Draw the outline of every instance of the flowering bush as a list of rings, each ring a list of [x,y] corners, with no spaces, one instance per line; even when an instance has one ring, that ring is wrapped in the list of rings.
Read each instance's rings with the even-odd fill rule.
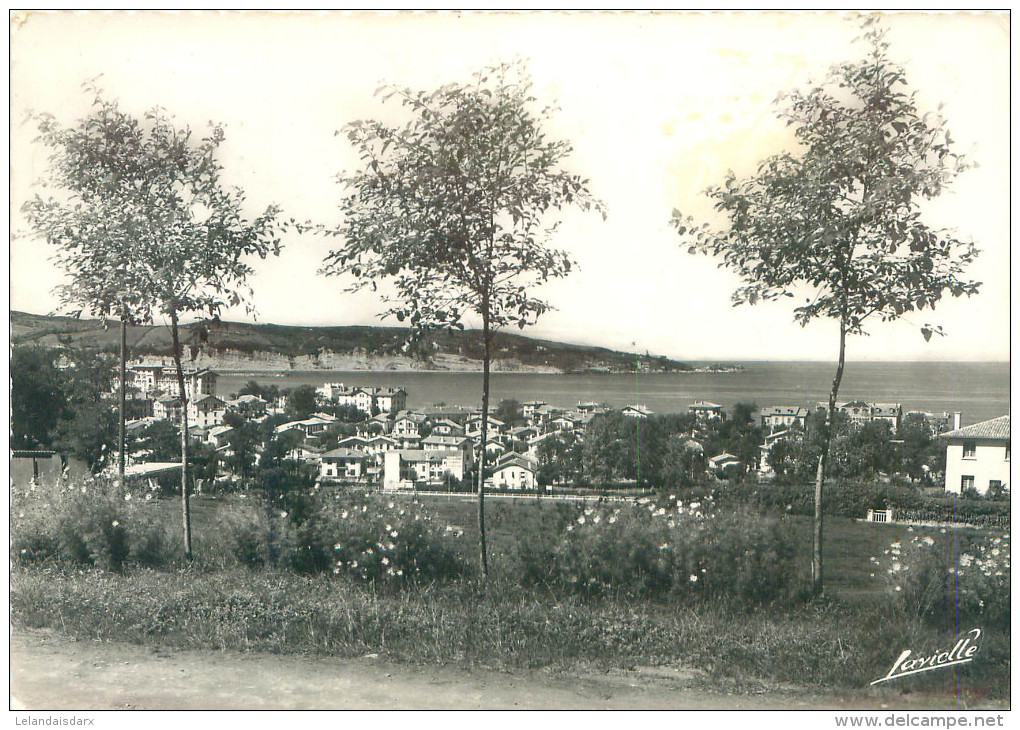
[[[959,619],[1008,624],[1010,613],[1010,542],[1008,533],[959,541],[944,528],[934,535],[913,535],[910,540],[892,542],[881,557],[871,557],[876,570],[872,575],[883,582],[903,610],[925,618],[942,621]]]
[[[360,582],[406,583],[454,578],[464,571],[464,563],[454,546],[463,533],[459,528],[439,524],[426,512],[418,501],[394,500],[382,495],[366,495],[353,499],[340,496],[336,498],[323,497],[314,515],[299,529],[299,540],[291,555],[293,567],[305,571],[331,569],[334,573],[348,576]]]
[[[144,496],[129,492],[121,492],[114,482],[100,479],[89,479],[46,486],[32,485],[23,490],[12,490],[12,513],[11,536],[13,556],[16,560],[29,562],[57,560],[98,567],[105,570],[120,571],[129,562],[150,565],[163,565],[177,556],[178,545],[158,519],[143,506]]]
[[[663,507],[646,498],[624,507],[602,506],[585,509],[566,529],[548,559],[547,580],[586,595],[620,593],[632,596],[669,596],[683,600],[707,597],[763,602],[796,592],[802,585],[794,565],[794,544],[778,521],[745,511],[716,514],[713,499],[685,504],[672,496]],[[526,564],[525,574],[538,575],[541,571]],[[536,553],[526,553],[524,559],[540,559]]]

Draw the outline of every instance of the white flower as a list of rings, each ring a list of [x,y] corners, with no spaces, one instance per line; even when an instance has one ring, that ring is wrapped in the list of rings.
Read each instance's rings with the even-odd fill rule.
[[[698,580],[698,576],[693,574],[689,576],[689,581],[692,583],[696,583]]]
[[[342,545],[340,543],[336,543],[333,547],[334,547],[334,550],[340,550],[342,549]]]
[[[132,497],[133,496],[129,493],[127,493],[124,498],[126,502],[127,501],[130,501]]]
[[[600,515],[596,515],[593,519],[593,524],[597,524],[601,521],[601,517]]]
[[[586,519],[584,515],[582,515],[577,519],[577,523],[582,525],[586,523]]]
[[[395,508],[394,507],[394,503],[393,502],[389,502],[388,504],[388,508],[391,509]]]
[[[114,527],[118,527],[120,523],[116,520],[115,519],[112,523],[113,528]]]
[[[347,519],[348,517],[348,510],[347,512],[346,510],[342,512],[341,517],[343,519]]]
[[[614,515],[613,515],[608,518],[608,524],[612,524],[616,522],[618,518]]]
[[[398,531],[394,530],[390,532],[390,536],[395,539],[398,535]]]
[[[925,545],[931,546],[935,544],[935,543],[934,539],[929,536],[925,536],[922,541]]]
[[[390,560],[386,557],[383,557],[381,560],[381,564],[384,565],[389,565]]]
[[[670,547],[668,542],[659,546],[659,550],[662,551],[666,550]]]
[[[901,586],[895,586],[895,590],[896,592],[900,592],[901,590]]]
[[[700,502],[694,502],[689,505],[690,510],[696,510],[700,508],[701,504]]]

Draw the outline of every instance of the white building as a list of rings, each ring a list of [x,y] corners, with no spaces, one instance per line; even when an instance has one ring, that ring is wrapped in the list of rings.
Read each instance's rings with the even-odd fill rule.
[[[203,427],[209,427],[221,424],[226,411],[226,402],[214,395],[203,395],[188,402],[188,410],[189,420],[195,425]]]
[[[179,388],[175,366],[164,362],[142,362],[129,365],[126,374],[131,385],[138,390],[143,398],[156,398],[162,395],[179,395]],[[186,397],[190,400],[203,395],[216,395],[217,373],[207,369],[183,368],[182,373],[184,378]]]
[[[762,409],[759,416],[762,428],[774,431],[787,429],[795,426],[805,429],[808,412],[807,408],[798,406],[774,406]]]
[[[500,463],[493,471],[492,483],[494,487],[516,490],[526,489],[531,490],[536,489],[537,481],[534,462],[519,455],[513,455]]]
[[[319,479],[325,482],[337,481],[350,482],[359,482],[364,481],[367,475],[366,465],[370,458],[368,454],[360,450],[347,448],[337,448],[322,454],[319,466]]]
[[[383,489],[388,490],[409,490],[417,486],[440,486],[450,478],[463,480],[465,471],[462,452],[451,450],[438,450],[400,449],[386,452],[384,458]]]
[[[966,489],[972,488],[985,495],[992,487],[1009,487],[1010,461],[1010,417],[1006,415],[994,419],[949,431],[939,436],[947,442],[945,487],[948,492],[959,493]]]

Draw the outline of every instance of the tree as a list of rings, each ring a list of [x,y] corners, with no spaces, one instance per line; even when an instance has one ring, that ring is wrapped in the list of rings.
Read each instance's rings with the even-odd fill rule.
[[[289,391],[286,396],[286,412],[291,418],[300,419],[307,417],[316,411],[317,402],[316,397],[316,388],[312,385],[307,384],[300,385]]]
[[[45,113],[36,116],[42,144],[51,149],[50,174],[43,184],[58,195],[46,199],[37,194],[24,208],[34,229],[56,248],[58,263],[76,275],[64,299],[77,301],[101,314],[113,313],[127,302],[132,319],[149,322],[156,312],[168,318],[180,397],[182,402],[180,432],[182,514],[186,555],[191,555],[189,491],[187,399],[178,326],[181,314],[206,313],[214,319],[224,307],[241,304],[250,293],[245,283],[251,269],[243,257],[278,253],[277,207],[271,206],[251,221],[245,215],[243,190],[225,185],[216,156],[225,134],[220,126],[211,124],[206,137],[195,140],[189,128],[178,129],[168,113],[156,108],[138,119],[125,112],[90,85],[94,97],[92,113],[67,128]]]
[[[834,431],[831,437],[830,456],[832,474],[841,477],[869,477],[881,472],[890,472],[894,466],[894,449],[890,441],[892,433],[889,424],[884,421],[871,421],[860,424],[850,423],[843,429]]]
[[[863,60],[834,65],[823,84],[778,99],[778,116],[793,127],[801,148],[765,159],[752,177],[738,181],[731,172],[722,186],[707,191],[717,210],[730,218],[722,229],[696,225],[691,217],[674,210],[673,223],[691,251],[718,256],[744,280],[732,296],[735,304],[769,301],[810,292],[804,303],[793,311],[801,325],[823,316],[838,323],[838,358],[828,402],[828,423],[832,423],[844,367],[847,336],[862,334],[867,319],[895,320],[912,311],[933,308],[946,291],[954,296],[976,294],[979,284],[962,278],[964,270],[977,254],[975,247],[946,231],[932,229],[921,221],[922,203],[937,197],[966,165],[955,152],[943,118],[919,113],[914,93],[908,93],[903,69],[890,60],[884,31],[873,16],[864,19],[864,38],[870,47]],[[822,520],[823,486],[830,443],[826,432],[816,470],[812,578],[814,594],[822,593]],[[943,330],[927,322],[920,329],[926,339]]]
[[[924,415],[919,413],[912,413],[904,416],[901,420],[898,437],[901,442],[899,449],[899,468],[904,471],[914,480],[923,480],[935,465],[937,452],[942,451],[933,437],[931,427]]]
[[[56,352],[42,347],[28,346],[13,349],[10,362],[11,386],[11,449],[37,449],[52,445],[52,436],[64,407],[61,372],[56,367]]]
[[[567,254],[547,246],[559,222],[548,223],[552,214],[574,205],[586,210],[599,207],[588,192],[587,181],[558,167],[572,150],[567,142],[549,140],[541,129],[552,113],[548,107],[534,112],[530,84],[522,65],[503,65],[479,71],[468,84],[452,83],[430,92],[385,86],[384,101],[395,97],[412,118],[402,126],[391,126],[379,121],[357,121],[344,127],[362,162],[361,170],[341,177],[346,193],[340,204],[346,220],[336,232],[345,242],[325,258],[325,274],[355,276],[355,290],[387,280],[393,289],[384,299],[390,306],[383,314],[408,322],[416,335],[435,329],[464,328],[463,318],[471,313],[480,317],[484,345],[480,453],[484,455],[489,412],[489,376],[493,331],[505,326],[527,327],[550,307],[532,294],[534,288],[550,279],[567,275],[573,266]],[[478,468],[479,553],[483,576],[487,574],[484,515],[484,468]]]
[[[501,399],[493,413],[495,418],[504,422],[508,428],[521,424],[524,420],[519,401],[515,399]]]
[[[671,488],[686,488],[696,485],[703,478],[706,462],[704,450],[701,444],[682,433],[676,433],[667,438],[662,468],[662,485]]]

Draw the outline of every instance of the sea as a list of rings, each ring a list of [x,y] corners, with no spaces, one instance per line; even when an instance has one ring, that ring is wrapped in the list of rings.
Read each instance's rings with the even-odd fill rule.
[[[802,362],[749,361],[730,363],[743,368],[734,372],[583,374],[492,373],[491,380],[491,403],[494,407],[501,399],[540,400],[565,409],[590,400],[616,408],[639,403],[658,413],[684,412],[696,400],[712,401],[729,409],[738,402],[753,403],[760,407],[783,405],[812,407],[827,399],[835,369],[833,362]],[[859,400],[901,404],[904,411],[960,412],[963,426],[1010,413],[1010,373],[1009,362],[847,362],[839,394],[839,401]],[[326,382],[340,382],[350,386],[402,387],[408,392],[408,408],[439,404],[479,407],[481,401],[482,373],[317,370],[279,373],[224,373],[218,378],[217,390],[222,396],[237,392],[247,380],[284,389],[304,384],[321,385]],[[709,364],[692,362],[697,367]]]

